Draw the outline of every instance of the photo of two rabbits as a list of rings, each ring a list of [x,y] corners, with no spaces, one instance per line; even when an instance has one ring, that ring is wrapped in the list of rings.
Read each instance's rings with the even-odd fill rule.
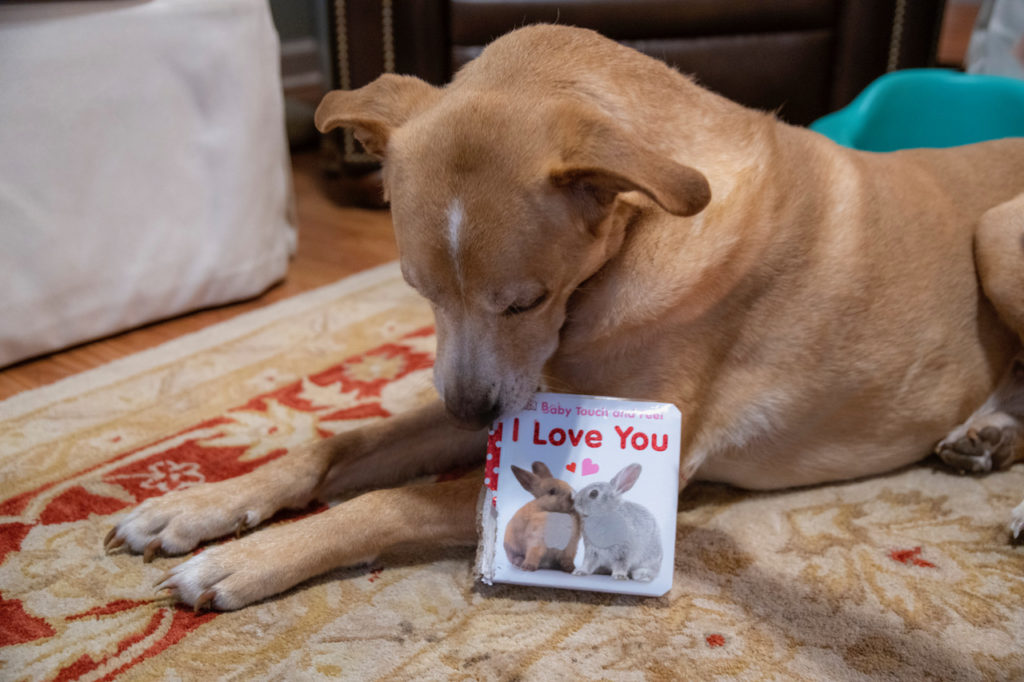
[[[534,461],[531,472],[512,465],[511,470],[525,490],[536,498],[520,508],[506,526],[504,546],[509,561],[521,570],[530,571],[547,568],[584,576],[609,573],[614,579],[649,582],[657,576],[663,558],[659,530],[654,515],[643,506],[621,498],[635,484],[642,470],[639,464],[629,464],[609,481],[589,484],[576,493],[569,484],[555,477],[543,462]],[[584,543],[582,566],[574,565],[580,538]]]

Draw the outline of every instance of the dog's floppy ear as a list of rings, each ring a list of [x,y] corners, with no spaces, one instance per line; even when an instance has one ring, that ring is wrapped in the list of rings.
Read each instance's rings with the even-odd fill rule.
[[[666,211],[677,216],[690,216],[702,211],[711,200],[711,189],[705,176],[694,168],[678,163],[648,147],[643,140],[632,136],[615,123],[587,114],[561,117],[562,159],[550,170],[550,179],[555,185],[571,192],[576,199],[583,202],[585,215],[603,217],[618,194],[627,191],[639,191],[647,195]]]
[[[351,127],[355,136],[363,145],[368,153],[383,159],[391,132],[416,115],[434,104],[440,96],[441,90],[415,77],[384,74],[369,84],[356,90],[335,90],[326,94],[315,112],[315,125],[320,132],[325,133],[338,127]]]

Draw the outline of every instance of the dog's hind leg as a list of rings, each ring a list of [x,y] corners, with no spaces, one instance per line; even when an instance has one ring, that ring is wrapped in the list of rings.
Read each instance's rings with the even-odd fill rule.
[[[966,472],[982,472],[1005,468],[1024,458],[1024,352],[1018,352],[994,391],[980,408],[936,446],[936,452],[945,463],[958,470]],[[986,212],[979,222],[975,237],[975,259],[982,288],[1004,323],[1024,341],[1024,192],[1013,199]],[[1011,531],[1016,538],[1024,531],[1024,502],[1013,511]]]
[[[157,553],[178,554],[188,552],[201,542],[250,529],[284,508],[303,508],[316,499],[324,499],[346,491],[399,484],[419,475],[443,472],[450,468],[482,461],[486,450],[487,431],[470,432],[457,429],[446,418],[443,405],[438,401],[426,407],[393,417],[296,449],[244,475],[222,481],[202,484],[147,500],[123,517],[108,535],[104,544],[109,551],[123,546],[145,555],[147,561]]]

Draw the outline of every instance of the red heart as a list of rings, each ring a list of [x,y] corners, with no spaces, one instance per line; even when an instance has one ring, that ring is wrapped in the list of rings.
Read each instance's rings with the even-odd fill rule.
[[[575,473],[576,469],[576,463],[574,462],[567,465],[566,464],[566,468],[570,473]]]

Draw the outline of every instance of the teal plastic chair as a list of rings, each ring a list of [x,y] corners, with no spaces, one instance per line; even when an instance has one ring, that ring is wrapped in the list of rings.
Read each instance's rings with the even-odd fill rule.
[[[911,69],[887,74],[875,80],[847,106],[812,123],[810,127],[842,145],[866,151],[883,151],[920,147],[947,147],[1007,137],[1024,137],[1024,81],[998,76],[967,74],[941,69]]]

